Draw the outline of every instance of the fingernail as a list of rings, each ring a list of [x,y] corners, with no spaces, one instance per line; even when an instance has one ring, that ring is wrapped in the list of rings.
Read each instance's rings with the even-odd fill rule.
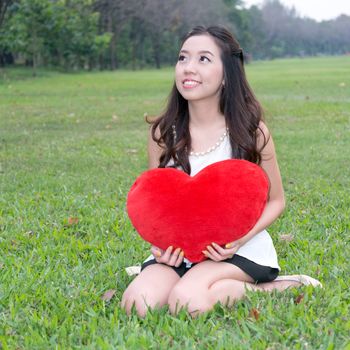
[[[212,242],[211,244],[216,247],[218,245],[216,243]]]
[[[156,251],[156,256],[160,257],[161,256],[161,252],[160,251]]]
[[[206,251],[202,251],[203,254],[206,255],[209,253]]]
[[[184,256],[184,252],[182,250],[179,255],[182,256]]]
[[[229,243],[225,245],[225,248],[231,248],[232,247],[230,243]]]

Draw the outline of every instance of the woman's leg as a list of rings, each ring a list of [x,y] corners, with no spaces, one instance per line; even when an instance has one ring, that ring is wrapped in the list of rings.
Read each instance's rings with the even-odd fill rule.
[[[224,305],[231,306],[234,302],[236,300],[243,298],[247,290],[267,292],[272,292],[273,290],[282,291],[286,290],[287,288],[300,286],[302,283],[295,281],[275,281],[256,284],[229,279],[224,279],[216,282],[208,289],[210,293],[216,296],[217,300],[216,302],[219,302]]]
[[[227,304],[228,299],[230,302],[241,298],[245,292],[246,285],[254,286],[252,278],[242,270],[235,265],[223,262],[216,262],[207,260],[196,265],[192,268],[176,283],[169,296],[168,302],[171,313],[177,313],[180,309],[184,307],[194,316],[198,314],[210,310],[218,301]],[[216,285],[220,280],[220,284]]]
[[[134,304],[139,316],[143,317],[146,315],[148,308],[162,307],[167,303],[169,295],[173,287],[180,279],[179,275],[170,267],[162,264],[154,264],[146,267],[130,284],[125,291],[122,298],[121,305],[129,315]]]
[[[247,290],[262,291],[271,291],[275,289],[281,291],[292,286],[296,286],[301,284],[294,281],[281,281],[262,283],[257,285],[253,283],[253,279],[239,268],[232,264],[210,261],[208,260],[194,266],[174,287],[169,296],[168,302],[171,313],[177,313],[181,308],[185,307],[194,316],[209,310],[218,302],[224,305],[230,306],[237,300],[242,298],[245,294]]]

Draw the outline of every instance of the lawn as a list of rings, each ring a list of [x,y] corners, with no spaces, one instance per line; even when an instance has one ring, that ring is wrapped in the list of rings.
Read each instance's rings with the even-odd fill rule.
[[[132,279],[125,272],[125,267],[140,263],[148,254],[148,245],[139,238],[129,222],[125,209],[125,197],[136,176],[147,168],[146,142],[148,125],[144,122],[144,115],[157,115],[164,106],[173,78],[172,70],[99,72],[67,74],[42,70],[37,78],[32,78],[29,71],[18,68],[0,71],[0,349],[279,349],[350,349],[350,251],[349,243],[350,209],[350,57],[291,59],[252,63],[247,67],[248,77],[265,110],[266,121],[274,137],[286,194],[287,206],[285,213],[269,230],[278,252],[282,274],[307,273],[322,281],[324,288],[315,290],[308,286],[274,294],[252,293],[229,309],[217,306],[214,311],[192,320],[184,311],[177,317],[170,316],[166,309],[149,313],[145,319],[126,315],[119,306],[123,291]],[[116,290],[111,300],[102,300],[107,290]]]

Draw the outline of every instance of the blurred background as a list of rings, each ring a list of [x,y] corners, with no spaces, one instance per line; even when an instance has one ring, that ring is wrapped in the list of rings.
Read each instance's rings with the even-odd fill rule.
[[[323,1],[305,0],[246,0],[119,0],[0,0],[0,66],[24,65],[33,67],[34,75],[36,67],[55,67],[66,71],[84,69],[114,70],[119,68],[136,69],[166,66],[175,62],[181,37],[195,25],[224,25],[234,32],[241,44],[248,60],[272,59],[284,57],[350,54],[350,2],[343,0]]]

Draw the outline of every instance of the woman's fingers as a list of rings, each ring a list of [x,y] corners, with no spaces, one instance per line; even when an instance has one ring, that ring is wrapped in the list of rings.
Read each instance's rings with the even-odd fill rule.
[[[202,252],[205,256],[211,260],[216,261],[218,261],[217,258],[212,255],[208,250],[206,250],[202,251]]]
[[[170,258],[173,247],[171,246],[169,246],[162,255],[160,259],[162,263],[163,263],[167,264]]]
[[[182,250],[181,250],[176,261],[175,265],[173,266],[178,267],[179,267],[183,261],[184,257],[184,254]]]
[[[202,252],[205,256],[214,261],[221,261],[231,257],[235,254],[239,247],[239,245],[234,242],[226,245],[227,248],[224,248],[215,243],[212,243],[212,247],[208,245],[206,250]]]
[[[157,262],[166,264],[170,266],[178,267],[182,263],[184,256],[183,252],[179,247],[173,251],[173,247],[169,246],[165,251],[153,245],[151,247],[151,251]],[[235,254],[239,247],[238,241],[237,243],[236,241],[231,243],[226,244],[225,248],[213,242],[212,245],[208,245],[206,250],[202,252],[206,257],[214,261],[221,261],[231,257]]]
[[[167,264],[171,266],[176,266],[176,265],[178,262],[180,256],[181,250],[182,249],[178,248],[174,250],[172,254],[171,254]]]
[[[151,247],[151,252],[154,257],[156,260],[160,258],[162,256],[163,252],[163,250],[153,245]]]
[[[215,243],[211,243],[214,247],[222,256],[231,257],[236,253],[240,246],[240,243],[237,241],[233,242],[232,242],[225,245],[225,248],[223,248]]]
[[[222,256],[228,255],[227,254],[227,253],[226,249],[222,248],[222,247],[215,243],[212,243],[212,245],[218,253]]]
[[[170,266],[174,266],[178,267],[182,262],[184,257],[183,251],[179,248],[178,248],[173,251],[173,247],[169,246],[165,251],[153,245],[151,247],[151,252],[158,263],[161,263],[166,264]]]
[[[224,259],[224,257],[219,254],[213,247],[208,245],[207,248],[207,252],[209,252],[210,256],[211,259],[215,261],[219,261]]]
[[[171,246],[170,246],[164,251],[159,248],[152,246],[151,251],[154,256],[156,261],[160,263],[166,264],[170,266],[174,266],[178,267],[182,262],[184,257],[183,251],[179,248],[178,248],[173,251],[173,247]]]
[[[181,250],[182,249],[179,248],[175,249],[173,253],[171,255],[168,262],[168,265],[173,266],[175,266],[176,263],[180,252]]]
[[[236,253],[239,248],[240,248],[241,244],[239,240],[226,244],[225,248],[226,251],[231,253],[232,255]]]
[[[162,255],[159,259],[159,262],[166,264],[168,264],[170,259],[173,248],[172,246],[169,246]]]

